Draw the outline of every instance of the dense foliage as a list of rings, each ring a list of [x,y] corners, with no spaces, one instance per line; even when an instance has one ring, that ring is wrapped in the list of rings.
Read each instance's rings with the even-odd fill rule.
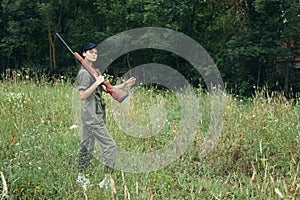
[[[33,68],[42,68],[47,75],[61,74],[74,76],[76,72],[74,59],[54,36],[56,32],[60,33],[74,50],[79,51],[83,43],[90,42],[99,43],[109,37],[128,29],[153,26],[173,29],[183,33],[194,39],[208,51],[218,66],[229,91],[239,94],[248,95],[257,87],[267,86],[273,90],[277,89],[286,91],[299,90],[297,84],[295,64],[291,58],[300,54],[299,50],[300,36],[300,5],[299,0],[212,0],[112,0],[79,0],[75,1],[67,0],[56,1],[52,0],[40,0],[36,1],[22,0],[1,0],[0,11],[0,23],[1,27],[0,34],[0,46],[1,72],[5,72],[8,68],[12,69]],[[131,52],[117,60],[111,67],[110,74],[117,76],[125,72],[128,67],[133,67],[141,63],[157,62],[163,63],[186,72],[185,76],[196,86],[199,84],[199,78],[195,77],[190,65],[183,60],[160,51],[149,51],[145,52]],[[287,62],[278,63],[278,58]]]

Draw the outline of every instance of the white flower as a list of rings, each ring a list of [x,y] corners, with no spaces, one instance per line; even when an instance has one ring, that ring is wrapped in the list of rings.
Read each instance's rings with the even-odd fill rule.
[[[74,124],[72,126],[71,125],[69,129],[72,130],[78,128],[78,125]]]

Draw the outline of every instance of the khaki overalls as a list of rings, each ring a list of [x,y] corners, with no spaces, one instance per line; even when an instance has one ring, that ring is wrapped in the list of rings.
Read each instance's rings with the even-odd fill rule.
[[[108,132],[106,127],[105,110],[105,104],[103,98],[100,96],[103,90],[100,85],[88,98],[84,100],[81,114],[82,124],[82,137],[80,145],[79,155],[78,160],[79,168],[79,172],[84,172],[88,166],[91,158],[93,154],[95,146],[95,140],[99,143],[101,147],[103,156],[104,168],[104,173],[109,173],[109,170],[113,170],[115,165],[116,157],[116,144],[112,137]],[[91,76],[87,70],[82,67],[81,68],[78,73],[77,78],[77,85],[79,90],[85,90],[89,88],[95,81]]]

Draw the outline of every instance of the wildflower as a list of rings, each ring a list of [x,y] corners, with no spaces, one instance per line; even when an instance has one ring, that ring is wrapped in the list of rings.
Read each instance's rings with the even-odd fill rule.
[[[72,130],[78,128],[78,125],[74,124],[72,126],[71,125],[69,129]]]

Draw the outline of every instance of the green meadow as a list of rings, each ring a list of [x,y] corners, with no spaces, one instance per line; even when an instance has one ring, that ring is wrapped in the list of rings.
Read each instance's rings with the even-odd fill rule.
[[[222,132],[206,156],[201,156],[201,150],[212,119],[211,95],[203,90],[195,89],[196,99],[190,98],[199,109],[199,118],[197,122],[192,116],[190,121],[191,125],[196,124],[193,141],[184,154],[178,157],[175,161],[164,167],[153,171],[138,173],[115,170],[113,175],[117,193],[112,195],[110,191],[101,189],[98,185],[103,177],[103,167],[100,159],[93,159],[87,173],[92,184],[85,190],[76,184],[77,172],[77,157],[80,139],[80,104],[76,98],[76,92],[71,82],[63,77],[50,82],[43,79],[38,79],[14,73],[12,77],[2,77],[0,96],[0,149],[0,170],[1,174],[0,189],[0,199],[134,199],[259,199],[300,199],[300,98],[287,99],[281,94],[265,90],[258,92],[251,98],[243,98],[228,94],[224,95],[226,103],[220,116],[222,123]],[[128,121],[133,122],[146,131],[157,124],[161,125],[156,134],[150,137],[144,138],[135,137],[125,133],[126,123],[119,124],[116,114],[116,105],[106,93],[105,97],[107,104],[107,126],[120,148],[134,152],[152,152],[163,148],[166,144],[174,139],[179,132],[179,124],[183,115],[189,114],[181,110],[176,96],[169,91],[161,91],[154,88],[138,88],[130,93],[130,102],[125,113]],[[159,113],[163,109],[165,114],[154,117],[152,113]],[[122,104],[118,105],[122,110]]]

